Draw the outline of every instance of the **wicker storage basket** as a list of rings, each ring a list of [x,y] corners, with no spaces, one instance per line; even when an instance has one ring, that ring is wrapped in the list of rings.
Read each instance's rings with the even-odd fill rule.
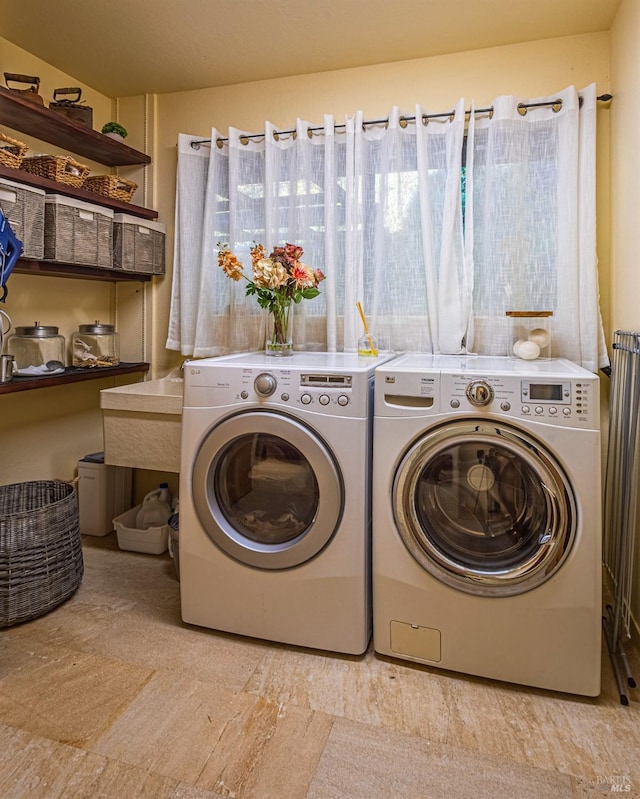
[[[113,210],[101,206],[61,195],[49,194],[45,198],[44,260],[104,268],[113,268]]]
[[[89,172],[88,167],[76,161],[70,156],[36,155],[23,159],[21,166],[22,170],[53,181],[78,188],[82,187]]]
[[[83,563],[76,492],[71,484],[60,481],[35,481],[0,486],[0,627],[6,627],[38,617],[56,608],[76,591],[82,581]]]
[[[134,272],[152,274],[165,274],[165,241],[166,229],[164,223],[152,222],[126,214],[115,214],[113,220],[113,268]]]
[[[0,207],[17,237],[23,244],[23,258],[41,260],[44,254],[44,234],[45,192],[41,189],[0,178]]]
[[[85,181],[83,188],[94,193],[124,202],[130,202],[133,195],[138,186],[135,182],[123,178],[116,175],[104,174],[106,175],[97,175],[88,177]]]
[[[1,132],[0,133],[0,164],[11,168],[18,169],[28,148],[23,142],[12,138]]]

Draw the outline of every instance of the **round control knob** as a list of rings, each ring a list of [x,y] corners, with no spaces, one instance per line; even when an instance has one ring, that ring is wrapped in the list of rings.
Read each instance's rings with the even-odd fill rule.
[[[509,402],[504,400],[501,404],[501,410],[506,412],[510,410],[511,406]]]
[[[254,388],[257,394],[262,397],[269,397],[274,393],[277,387],[277,382],[274,376],[268,373],[261,373],[256,378],[254,382]]]
[[[543,413],[543,408],[540,406],[536,406],[534,410],[536,415],[542,415]]]
[[[339,395],[337,401],[339,406],[344,406],[348,405],[349,401],[349,400],[348,396],[344,395]]]
[[[525,405],[526,406],[522,406],[521,411],[524,414],[529,414],[530,412],[530,407]]]
[[[242,399],[247,399],[248,397],[248,392],[245,390],[243,390],[240,395]]]
[[[466,396],[471,404],[478,407],[484,406],[490,404],[494,397],[494,392],[491,386],[483,380],[474,380],[468,384],[466,391]]]
[[[320,405],[325,406],[329,404],[330,400],[329,396],[325,394],[321,394],[323,395],[320,395],[319,400]]]
[[[553,416],[557,414],[557,408],[553,406],[552,405],[549,409],[549,414]]]
[[[571,414],[571,409],[569,408],[564,408],[563,411],[563,415],[568,416],[572,415]]]
[[[285,402],[287,402],[288,401],[290,397],[288,393],[285,392],[281,394],[281,400]]]
[[[456,409],[460,407],[460,401],[457,399],[452,399],[450,402],[450,407]]]
[[[307,393],[306,393],[302,395],[301,396],[300,400],[303,405],[307,405],[311,403],[312,399],[311,395]]]

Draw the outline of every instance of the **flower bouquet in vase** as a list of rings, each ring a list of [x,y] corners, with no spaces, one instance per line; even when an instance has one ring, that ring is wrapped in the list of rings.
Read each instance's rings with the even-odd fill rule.
[[[246,296],[255,295],[260,306],[268,311],[267,329],[265,351],[267,355],[284,356],[293,354],[293,307],[304,299],[311,299],[319,295],[318,284],[326,278],[320,269],[314,269],[300,261],[303,254],[302,247],[288,243],[281,247],[274,247],[268,258],[263,245],[254,243],[250,250],[252,262],[252,279],[247,278],[244,273],[242,264],[227,246],[219,243],[218,263],[228,277],[235,281],[243,279],[247,281]]]

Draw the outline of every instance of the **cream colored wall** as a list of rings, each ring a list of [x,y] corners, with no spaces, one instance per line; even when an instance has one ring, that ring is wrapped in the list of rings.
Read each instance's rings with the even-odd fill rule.
[[[615,98],[612,104],[611,191],[611,312],[608,332],[610,337],[615,330],[640,331],[640,258],[640,226],[638,220],[638,176],[640,172],[640,149],[638,145],[640,126],[640,0],[622,0],[618,13],[611,31],[611,67],[613,91]],[[633,598],[631,609],[637,629],[640,633],[640,522],[636,536]]]
[[[230,125],[248,131],[260,131],[266,118],[281,128],[291,128],[297,115],[320,125],[326,112],[340,117],[362,108],[366,119],[385,117],[392,104],[411,114],[417,102],[430,111],[449,110],[461,96],[467,103],[486,104],[499,94],[516,94],[529,98],[546,95],[570,85],[580,88],[595,81],[599,94],[609,90],[609,40],[607,33],[564,38],[355,69],[158,96],[157,146],[155,156],[157,167],[157,197],[161,218],[171,226],[174,208],[177,135],[181,132],[207,138],[213,125],[222,132]],[[608,316],[608,202],[609,110],[603,106],[598,113],[598,229],[604,316]],[[163,350],[167,328],[171,283],[168,278],[156,287],[157,333],[154,343],[154,365],[161,373],[181,361],[180,355]],[[172,239],[168,236],[169,264],[172,251]]]
[[[88,453],[102,450],[102,417],[99,408],[99,390],[116,384],[112,378],[71,385],[0,395],[0,484],[36,479],[72,479],[78,459]],[[12,318],[13,326],[32,325],[36,320],[42,324],[58,326],[68,345],[79,324],[91,323],[97,319],[106,323],[114,320],[116,296],[113,284],[94,281],[63,279],[13,274],[8,281],[9,296],[2,308]],[[82,89],[82,97],[94,110],[94,128],[98,128],[112,117],[112,100],[96,92],[76,78],[56,70],[36,57],[0,38],[0,73],[10,72],[41,77],[40,93],[47,104],[52,99],[54,88],[78,86]],[[2,129],[29,145],[31,153],[51,153],[64,152],[52,145],[32,139],[3,125]],[[79,159],[97,173],[104,172],[106,167]]]
[[[611,295],[612,315],[609,333],[617,329],[640,330],[640,307],[637,292],[640,287],[640,226],[638,222],[638,176],[640,172],[640,149],[638,145],[640,124],[640,0],[622,0],[611,34],[612,46],[611,69],[615,99],[611,110],[613,126],[612,144],[611,261],[613,266],[611,278]]]

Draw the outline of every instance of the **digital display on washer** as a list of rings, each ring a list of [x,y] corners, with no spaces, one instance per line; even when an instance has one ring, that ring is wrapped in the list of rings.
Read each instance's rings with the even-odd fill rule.
[[[301,374],[301,385],[306,386],[329,388],[350,388],[352,383],[352,375],[314,374]]]
[[[570,403],[571,399],[571,394],[569,384],[559,383],[532,383],[522,383],[522,397],[523,401],[547,402],[562,403]]]

